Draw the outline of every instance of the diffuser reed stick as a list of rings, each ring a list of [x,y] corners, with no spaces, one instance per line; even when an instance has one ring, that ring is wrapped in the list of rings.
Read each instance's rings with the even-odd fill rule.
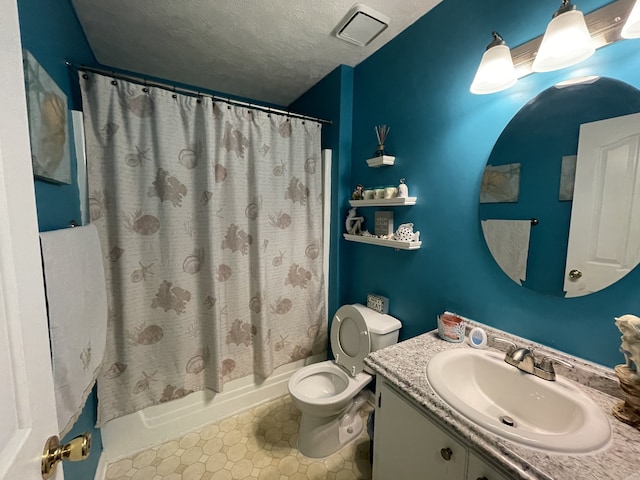
[[[375,130],[378,142],[378,147],[375,153],[376,156],[383,156],[385,153],[384,148],[384,144],[387,137],[391,128],[386,125],[375,125]]]

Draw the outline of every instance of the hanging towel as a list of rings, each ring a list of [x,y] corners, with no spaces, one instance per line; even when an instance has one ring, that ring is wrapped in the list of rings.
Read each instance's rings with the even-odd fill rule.
[[[522,285],[522,281],[526,280],[526,272],[529,247],[531,224],[531,220],[502,220],[490,219],[481,222],[486,242],[494,258],[503,271],[515,282]]]
[[[104,355],[108,313],[105,277],[100,243],[97,230],[93,225],[70,228],[40,234],[48,308],[51,348],[58,423],[61,437],[68,433],[80,414],[95,382]]]

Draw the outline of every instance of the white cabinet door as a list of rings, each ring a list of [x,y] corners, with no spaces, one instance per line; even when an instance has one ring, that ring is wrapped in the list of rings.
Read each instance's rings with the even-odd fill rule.
[[[469,452],[468,465],[468,471],[466,480],[509,480],[507,478],[492,467],[487,464],[479,457],[472,452]]]
[[[378,381],[378,394],[381,398],[376,406],[374,440],[373,480],[465,480],[467,451],[465,446],[457,441],[437,426],[414,406],[381,381]]]
[[[0,106],[0,213],[0,464],[0,480],[41,480],[40,459],[47,438],[58,433],[55,406],[43,282],[35,206],[35,201],[28,133],[22,59],[16,0],[0,0]],[[62,471],[58,468],[57,480],[63,479]]]

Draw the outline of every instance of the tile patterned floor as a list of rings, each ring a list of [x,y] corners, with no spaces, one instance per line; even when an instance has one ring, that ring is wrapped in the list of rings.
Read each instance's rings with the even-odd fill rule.
[[[216,423],[125,459],[113,463],[108,466],[106,480],[302,480],[367,480],[371,478],[369,455],[370,441],[365,427],[360,437],[337,453],[322,460],[309,459],[296,450],[300,414],[288,395]],[[364,424],[371,407],[361,410]]]

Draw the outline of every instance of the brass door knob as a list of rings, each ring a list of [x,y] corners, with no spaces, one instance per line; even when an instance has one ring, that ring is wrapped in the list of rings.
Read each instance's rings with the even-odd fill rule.
[[[442,458],[446,461],[450,461],[452,457],[453,453],[452,450],[448,447],[444,448],[443,447],[440,451]]]
[[[58,462],[66,460],[74,462],[84,460],[88,457],[91,449],[91,434],[87,432],[75,438],[65,445],[60,445],[60,440],[58,436],[51,436],[46,442],[42,457],[41,468],[42,478],[46,480],[52,477],[55,473]]]
[[[569,278],[572,280],[576,280],[582,277],[582,272],[576,269],[574,269],[569,272]]]

